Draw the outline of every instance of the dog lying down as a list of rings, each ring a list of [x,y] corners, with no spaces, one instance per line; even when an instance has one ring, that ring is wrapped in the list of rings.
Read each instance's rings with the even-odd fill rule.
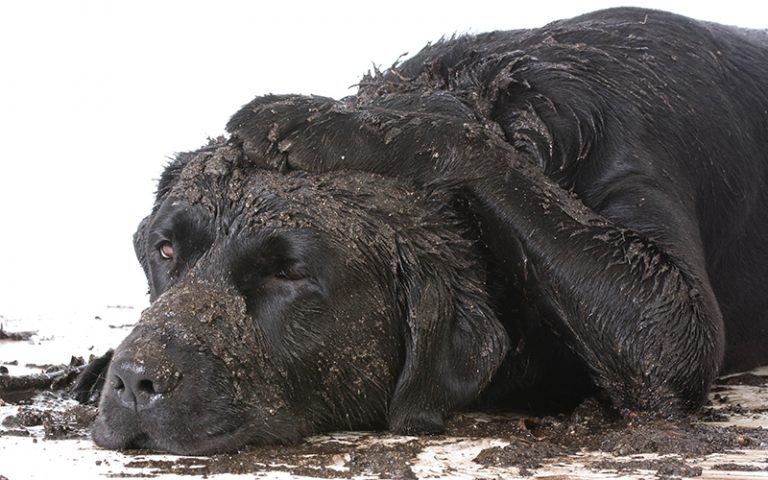
[[[189,455],[228,451],[250,443],[290,442],[321,430],[378,428],[412,434],[440,432],[445,417],[462,408],[568,408],[592,395],[612,409],[674,415],[700,408],[716,375],[768,363],[768,248],[768,82],[768,41],[765,33],[701,22],[662,12],[638,9],[613,9],[557,22],[538,29],[488,33],[438,42],[391,70],[363,78],[357,95],[340,100],[292,95],[259,97],[242,108],[228,123],[229,138],[174,159],[161,177],[154,207],[135,234],[136,252],[148,279],[152,302],[133,331],[109,358],[93,364],[78,386],[81,399],[101,393],[93,440],[106,448],[151,448]]]

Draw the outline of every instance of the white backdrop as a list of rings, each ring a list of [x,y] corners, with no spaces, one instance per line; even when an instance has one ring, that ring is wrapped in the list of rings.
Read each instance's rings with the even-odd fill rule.
[[[408,1],[354,2],[162,1],[48,1],[0,2],[0,315],[28,315],[110,304],[144,303],[145,280],[133,256],[131,236],[137,223],[150,210],[154,181],[173,152],[197,148],[207,137],[221,134],[229,115],[256,95],[268,93],[312,93],[340,97],[354,92],[350,88],[373,64],[388,67],[404,52],[416,53],[423,45],[446,34],[539,26],[552,20],[625,3],[610,1]],[[768,7],[763,2],[734,0],[726,2],[641,2],[636,5],[661,8],[712,21],[762,28],[768,27]]]

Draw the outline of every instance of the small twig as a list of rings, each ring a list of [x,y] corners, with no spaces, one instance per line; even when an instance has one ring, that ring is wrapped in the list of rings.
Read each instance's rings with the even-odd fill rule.
[[[48,389],[55,390],[61,389],[65,387],[69,384],[84,370],[85,366],[73,367],[46,373],[18,376],[0,375],[0,396],[8,393],[25,391],[30,390],[44,390]]]
[[[19,332],[7,332],[3,329],[3,325],[0,323],[0,340],[9,340],[20,341],[27,340],[36,333],[31,331]]]

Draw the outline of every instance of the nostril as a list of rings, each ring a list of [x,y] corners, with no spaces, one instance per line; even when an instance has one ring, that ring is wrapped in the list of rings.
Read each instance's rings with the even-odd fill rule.
[[[124,406],[133,409],[140,410],[150,408],[158,401],[162,401],[179,383],[181,379],[181,373],[170,363],[158,365],[158,362],[139,362],[127,360],[112,363],[108,384],[116,399]]]
[[[152,394],[156,393],[154,384],[151,380],[143,379],[138,382],[137,386],[137,390],[144,393],[148,394]]]
[[[123,381],[119,376],[115,375],[110,379],[110,384],[112,388],[118,391],[124,390],[125,386],[124,382]]]

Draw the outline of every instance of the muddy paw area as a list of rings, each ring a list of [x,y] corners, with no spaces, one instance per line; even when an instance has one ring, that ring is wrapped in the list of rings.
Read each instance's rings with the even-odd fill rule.
[[[373,432],[339,432],[311,437],[298,444],[287,446],[249,447],[237,453],[197,457],[180,457],[145,451],[108,452],[95,446],[88,435],[97,411],[95,406],[82,405],[71,398],[71,387],[89,359],[76,356],[59,364],[20,363],[2,356],[5,342],[29,342],[35,334],[13,338],[8,331],[0,349],[0,479],[58,478],[64,472],[73,478],[175,478],[192,476],[206,478],[330,478],[397,479],[439,478],[464,479],[528,478],[567,479],[597,479],[768,478],[768,412],[768,368],[720,379],[713,389],[708,406],[698,415],[676,420],[654,419],[632,414],[619,418],[603,410],[595,400],[588,400],[568,414],[540,415],[530,412],[494,414],[467,412],[451,418],[444,435],[415,437]]]

